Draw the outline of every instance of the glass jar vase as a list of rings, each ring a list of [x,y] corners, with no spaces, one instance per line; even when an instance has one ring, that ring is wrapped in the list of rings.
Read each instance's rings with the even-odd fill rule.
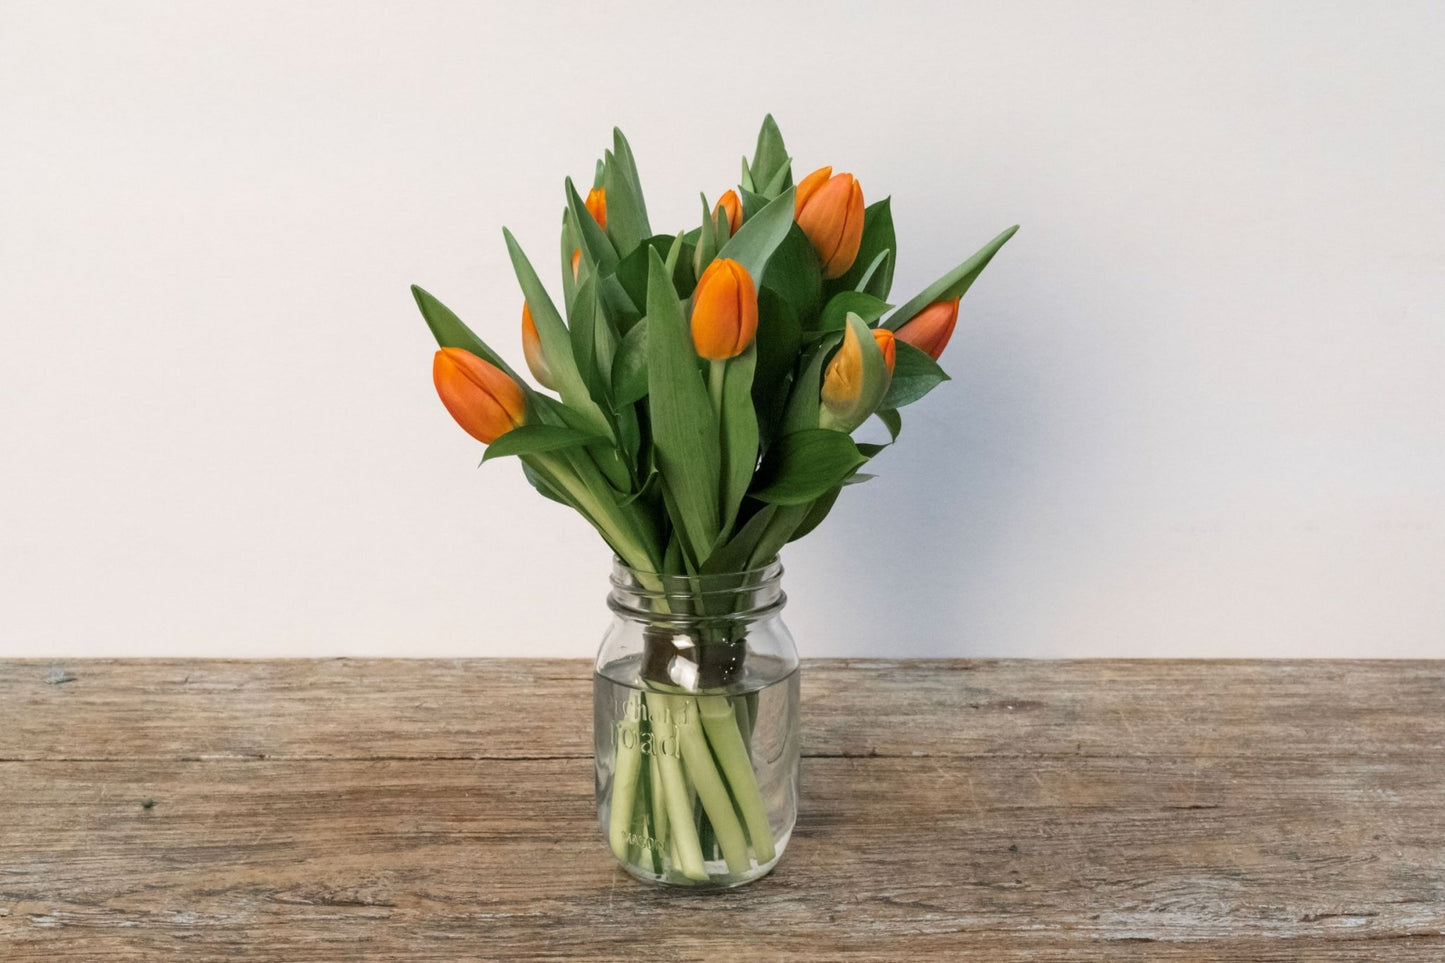
[[[798,709],[798,661],[793,640],[780,615],[786,600],[780,582],[783,567],[777,560],[750,571],[696,576],[662,575],[614,563],[608,604],[615,616],[598,652],[594,678],[594,731],[597,801],[600,826],[615,856],[631,874],[646,881],[699,888],[726,888],[756,880],[774,868],[788,841],[796,818],[799,756]]]

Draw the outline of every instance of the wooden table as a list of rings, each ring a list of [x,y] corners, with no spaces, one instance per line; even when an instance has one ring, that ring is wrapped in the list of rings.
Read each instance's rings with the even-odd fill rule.
[[[595,825],[590,740],[590,666],[578,661],[332,661],[7,661],[0,672],[0,960],[18,961],[624,960],[1445,960],[1445,662],[825,661],[805,665],[803,808],[790,847],[775,874],[743,890],[708,896],[642,886],[617,868]]]

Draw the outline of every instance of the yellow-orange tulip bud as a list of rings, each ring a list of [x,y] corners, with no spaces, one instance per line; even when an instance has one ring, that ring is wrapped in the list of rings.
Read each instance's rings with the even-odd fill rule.
[[[580,269],[581,255],[581,250],[578,248],[573,251],[571,259],[571,268],[574,281],[578,278]]]
[[[525,397],[520,386],[503,371],[468,351],[449,347],[438,350],[434,357],[433,374],[435,386],[441,401],[455,420],[466,432],[485,444],[489,444],[508,431],[525,423]]]
[[[552,390],[557,390],[537,329],[528,304],[524,301],[522,313],[522,341],[526,363],[534,378],[543,386]]]
[[[894,372],[896,361],[896,348],[894,332],[888,329],[878,328],[872,331],[873,336],[881,352],[890,375]]]
[[[831,408],[847,408],[855,402],[862,390],[863,370],[861,347],[854,331],[851,326],[845,330],[844,340],[827,367],[821,391],[821,397],[824,404]]]
[[[949,341],[957,323],[959,308],[959,298],[948,301],[933,302],[901,326],[896,333],[898,338],[929,354],[935,360],[939,358]]]
[[[823,278],[830,279],[840,277],[850,269],[857,257],[861,242],[864,216],[864,203],[861,187],[851,174],[841,173],[833,176],[831,167],[823,167],[809,175],[798,184],[795,194],[795,220],[806,235],[823,263]]]
[[[698,282],[693,297],[691,332],[697,353],[703,358],[713,361],[722,361],[736,356],[746,349],[755,337],[758,320],[757,292],[749,272],[739,263],[731,259],[719,258],[711,262]]]
[[[735,191],[729,189],[719,200],[714,209],[715,218],[719,211],[725,212],[729,226],[729,235],[735,235],[741,226],[743,213],[740,201]]]
[[[893,333],[885,329],[870,329],[857,315],[848,314],[842,343],[828,364],[820,393],[821,406],[819,414],[819,427],[850,432],[875,411],[884,398],[891,382],[895,361],[896,344]]]
[[[605,189],[600,187],[590,190],[585,201],[585,207],[604,231],[607,225],[607,211]]]

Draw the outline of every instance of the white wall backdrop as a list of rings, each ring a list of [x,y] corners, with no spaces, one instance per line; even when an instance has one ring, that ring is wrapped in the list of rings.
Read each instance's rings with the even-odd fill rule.
[[[827,526],[787,552],[790,621],[806,655],[1443,656],[1445,639],[1445,5],[1319,3],[561,3],[5,2],[0,26],[0,655],[592,655],[604,620],[606,551],[582,523],[529,491],[514,463],[475,468],[480,450],[447,417],[430,386],[431,343],[407,287],[424,284],[494,342],[514,350],[520,299],[500,237],[506,223],[541,262],[553,263],[563,175],[585,181],[615,122],[632,138],[656,225],[691,226],[698,196],[731,186],[764,112],[774,111],[802,172],[826,163],[857,173],[870,200],[891,192],[902,248],[894,293],[907,297],[1010,223],[1024,226],[970,294],[946,362],[956,379],[910,411],[902,443],[877,462],[882,478],[847,492]]]

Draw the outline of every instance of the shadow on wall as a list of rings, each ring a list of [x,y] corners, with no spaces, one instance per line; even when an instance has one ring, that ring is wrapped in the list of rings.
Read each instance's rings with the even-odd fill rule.
[[[955,377],[906,412],[899,443],[874,462],[879,478],[847,490],[825,526],[789,551],[816,597],[801,601],[801,612],[831,635],[829,650],[860,656],[955,657],[1000,650],[996,628],[980,620],[998,607],[999,593],[1015,593],[1030,580],[1011,569],[1021,520],[1054,509],[1036,482],[1041,475],[1064,471],[1065,447],[1048,444],[1050,407],[1041,393],[1036,363],[1026,354],[1012,318],[999,314],[987,328],[959,329],[944,361]],[[845,605],[834,589],[845,584],[864,588]],[[1017,602],[1028,607],[1046,599],[1042,596]]]

